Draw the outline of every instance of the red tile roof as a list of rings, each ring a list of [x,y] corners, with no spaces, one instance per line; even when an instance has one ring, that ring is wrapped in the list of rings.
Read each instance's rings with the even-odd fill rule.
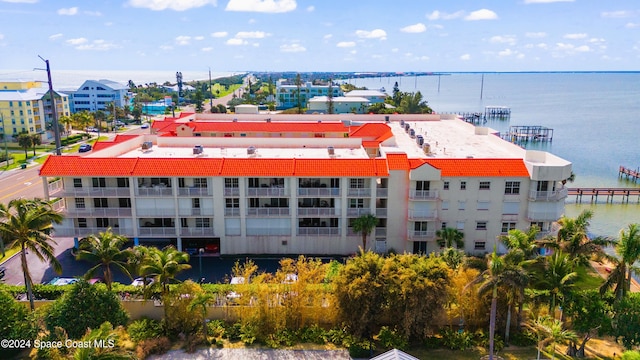
[[[223,160],[218,158],[166,158],[162,159],[152,158],[138,158],[131,174],[133,176],[217,176],[220,172]]]
[[[387,159],[389,166],[389,170],[409,170],[409,162],[407,158],[407,155],[403,153],[396,153],[398,154],[390,153],[392,154],[387,154]]]
[[[464,176],[467,177],[530,177],[529,173],[522,159],[483,159],[475,158],[453,159],[433,159],[430,158],[425,160],[425,162],[436,168],[441,169],[441,176],[446,177]]]
[[[55,156],[51,155],[45,162],[40,169],[40,176],[90,176],[94,175],[107,176],[130,176],[137,160],[134,158],[101,158],[73,156]]]

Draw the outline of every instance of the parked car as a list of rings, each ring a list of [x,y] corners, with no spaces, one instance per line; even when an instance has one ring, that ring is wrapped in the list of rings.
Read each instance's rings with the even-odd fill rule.
[[[52,285],[58,285],[56,286],[68,285],[73,284],[79,281],[81,279],[75,278],[69,278],[55,277],[47,284]]]
[[[91,151],[92,150],[92,146],[89,144],[81,144],[78,151],[82,153],[85,152]]]
[[[145,129],[149,128],[149,124],[147,123],[145,123],[140,126],[142,127],[140,128]]]
[[[134,281],[130,284],[133,286],[143,286],[145,281],[146,280],[142,277],[141,277],[134,279]],[[147,276],[146,281],[146,285],[150,285],[154,283],[156,281],[152,278]]]
[[[0,267],[0,280],[4,278],[5,277],[6,269],[4,267]]]

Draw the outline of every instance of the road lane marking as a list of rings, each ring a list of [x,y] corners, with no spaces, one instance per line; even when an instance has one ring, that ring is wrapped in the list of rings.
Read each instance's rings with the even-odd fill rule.
[[[17,187],[25,185],[16,181],[13,185],[8,186],[4,186],[3,189],[4,191]],[[33,180],[37,179],[41,179],[41,177],[39,176],[35,176],[30,178],[29,179],[28,177],[27,182],[31,182]],[[10,182],[6,180],[4,181],[0,181],[0,183]],[[23,178],[25,177],[20,177]],[[10,181],[13,182],[15,181]],[[17,180],[19,180],[18,178]]]
[[[0,200],[3,200],[8,198],[16,194],[26,190],[27,189],[36,185],[39,185],[37,184],[33,184],[26,187],[8,194],[0,198]]]

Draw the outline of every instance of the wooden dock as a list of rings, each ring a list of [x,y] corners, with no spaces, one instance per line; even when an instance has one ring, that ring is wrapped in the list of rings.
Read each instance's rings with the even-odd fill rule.
[[[620,178],[624,177],[629,180],[633,180],[634,182],[640,179],[640,169],[634,170],[627,168],[623,166],[619,166],[619,176]]]
[[[636,198],[637,202],[640,203],[640,188],[568,188],[568,196],[575,196],[576,203],[580,203],[589,199],[590,203],[598,202],[598,196],[601,199],[605,199],[607,203],[613,203],[615,199],[620,199],[621,203],[629,203],[630,199]]]

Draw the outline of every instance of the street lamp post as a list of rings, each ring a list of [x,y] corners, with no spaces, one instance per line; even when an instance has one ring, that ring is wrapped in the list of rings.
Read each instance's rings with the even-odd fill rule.
[[[202,279],[203,278],[202,273],[202,259],[204,251],[204,249],[203,248],[199,248],[198,253],[199,251],[199,265],[200,283]]]
[[[50,99],[52,103],[52,125],[54,129],[54,133],[56,148],[56,155],[61,155],[61,143],[60,134],[57,116],[57,110],[55,100],[53,87],[51,78],[51,74],[49,60],[45,60],[45,59],[38,55],[38,57],[46,63],[46,70],[48,78],[49,91]]]

